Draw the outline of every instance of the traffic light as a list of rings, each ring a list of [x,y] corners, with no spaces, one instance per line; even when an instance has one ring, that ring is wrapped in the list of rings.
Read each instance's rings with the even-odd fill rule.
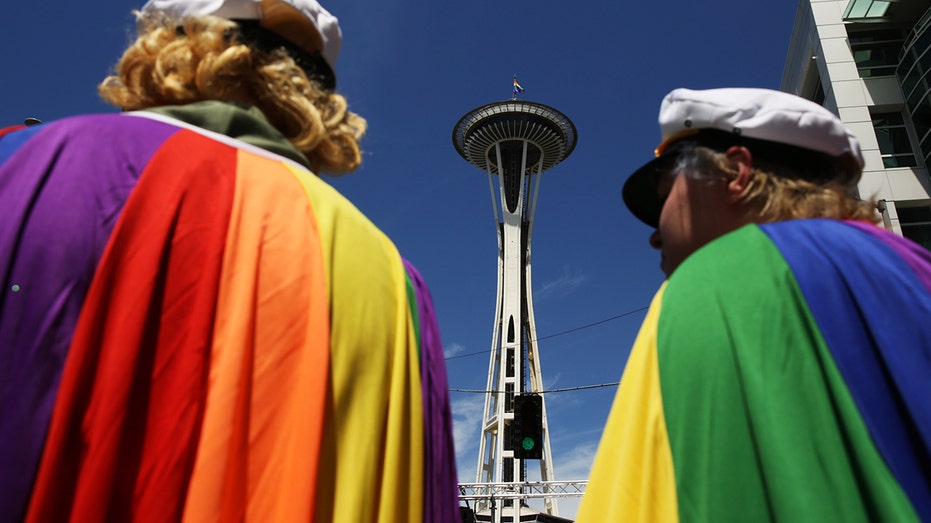
[[[543,441],[542,412],[542,397],[538,395],[526,394],[528,395],[515,395],[513,409],[514,417],[510,430],[511,438],[511,448],[516,459],[542,459]]]

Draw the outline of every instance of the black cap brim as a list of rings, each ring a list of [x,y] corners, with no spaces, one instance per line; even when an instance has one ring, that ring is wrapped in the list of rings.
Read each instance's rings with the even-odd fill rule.
[[[302,69],[310,80],[317,82],[326,90],[333,91],[336,85],[335,72],[320,53],[309,53],[282,36],[271,30],[264,27],[256,20],[249,20],[233,19],[239,27],[245,43],[256,47],[265,52],[270,52],[281,47],[295,61],[296,65]]]
[[[658,183],[661,175],[673,168],[678,156],[674,153],[658,157],[647,163],[632,173],[623,186],[622,193],[623,200],[629,211],[642,222],[653,228],[657,228],[664,201],[660,197],[658,191]]]

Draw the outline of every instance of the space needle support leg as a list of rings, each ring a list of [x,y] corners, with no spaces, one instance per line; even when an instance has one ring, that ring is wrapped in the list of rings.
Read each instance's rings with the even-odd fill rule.
[[[529,290],[526,294],[526,300],[528,339],[528,367],[531,391],[535,393],[544,393],[542,378],[541,362],[535,326],[534,309],[532,301],[532,294]],[[543,442],[543,457],[539,462],[541,478],[544,481],[555,481],[555,478],[546,410],[546,398],[544,394],[542,404]],[[530,208],[527,244],[525,256],[527,261],[525,269],[525,276],[528,288],[532,286],[531,269],[531,233],[535,203],[538,196],[542,171],[536,173],[537,178],[532,199],[534,203]],[[544,502],[546,512],[551,515],[558,516],[557,498],[553,497],[545,497]],[[541,156],[541,165],[544,160]]]
[[[476,476],[476,483],[491,483],[500,480],[500,460],[497,452],[499,436],[504,437],[499,431],[499,405],[502,399],[500,394],[492,391],[499,391],[499,369],[501,365],[501,341],[502,331],[501,318],[503,275],[503,240],[498,208],[499,204],[494,185],[494,178],[498,176],[493,172],[490,163],[487,167],[487,172],[494,215],[498,251],[497,262],[497,293],[487,381],[484,402]],[[488,509],[488,500],[476,500],[476,511]]]

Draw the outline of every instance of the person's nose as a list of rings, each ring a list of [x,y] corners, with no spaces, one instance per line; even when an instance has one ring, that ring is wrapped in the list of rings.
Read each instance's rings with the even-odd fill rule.
[[[649,239],[649,243],[651,247],[657,250],[662,250],[662,240],[658,230],[656,230],[650,235]]]

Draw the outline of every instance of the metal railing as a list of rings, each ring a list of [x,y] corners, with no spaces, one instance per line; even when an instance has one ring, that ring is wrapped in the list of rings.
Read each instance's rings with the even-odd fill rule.
[[[459,483],[459,500],[514,499],[525,499],[567,497],[581,497],[584,493],[588,480],[577,480],[573,481],[549,481],[494,483]]]

